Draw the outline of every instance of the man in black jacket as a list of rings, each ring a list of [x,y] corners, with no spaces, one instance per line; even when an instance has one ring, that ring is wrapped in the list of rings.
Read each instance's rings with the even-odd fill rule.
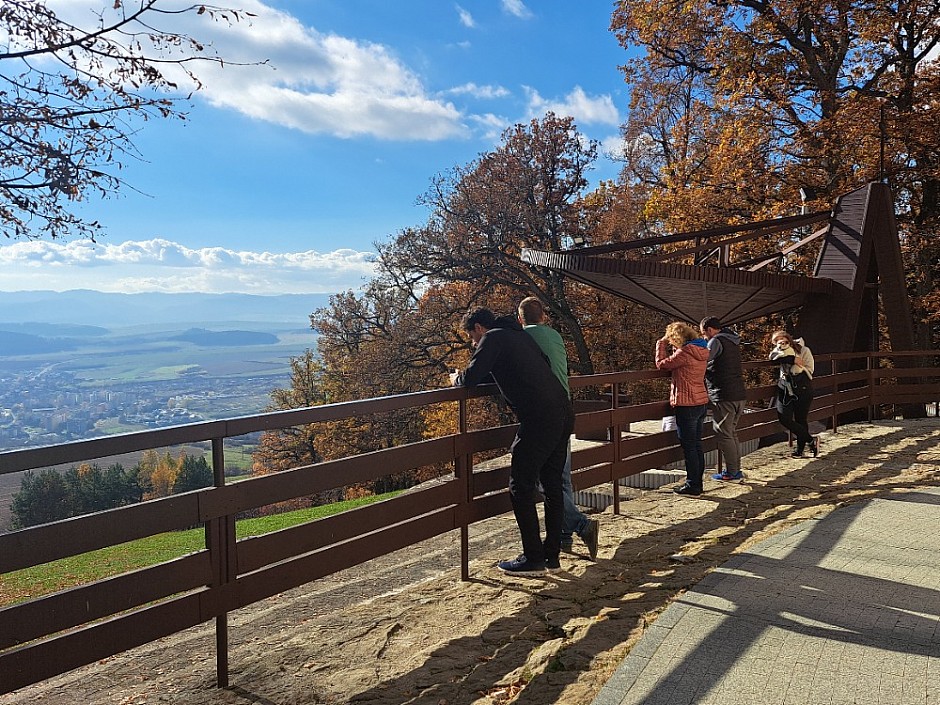
[[[536,342],[509,318],[497,319],[488,308],[476,308],[468,311],[461,321],[461,327],[470,337],[475,348],[467,369],[452,376],[454,385],[471,387],[494,380],[519,420],[519,429],[511,447],[511,463],[509,488],[512,506],[522,539],[523,554],[513,560],[502,561],[497,565],[505,572],[518,575],[537,575],[560,568],[559,555],[563,515],[562,474],[574,421],[573,410],[568,396]],[[545,538],[542,542],[536,503],[540,483],[544,494]]]
[[[719,467],[713,479],[725,481],[740,481],[744,478],[740,463],[740,445],[736,428],[746,400],[746,393],[741,362],[740,337],[730,329],[722,326],[717,317],[707,317],[701,321],[701,332],[708,342],[709,358],[706,369],[705,382],[712,408],[712,423],[717,439],[717,444],[726,464],[723,472]]]

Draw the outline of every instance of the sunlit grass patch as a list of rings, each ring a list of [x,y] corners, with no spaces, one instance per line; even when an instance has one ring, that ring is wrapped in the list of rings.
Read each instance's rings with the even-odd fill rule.
[[[169,532],[98,550],[5,574],[0,579],[0,606],[8,605],[174,559],[205,548],[205,532],[203,528]],[[236,523],[236,537],[240,539],[261,535],[325,517],[396,496],[397,492],[383,494],[261,517],[241,520]]]

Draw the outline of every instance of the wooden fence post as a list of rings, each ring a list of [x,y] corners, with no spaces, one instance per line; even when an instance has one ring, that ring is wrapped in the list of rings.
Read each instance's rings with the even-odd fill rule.
[[[215,545],[217,562],[215,577],[217,587],[222,587],[234,579],[234,517],[223,516],[213,520],[206,527],[207,535],[215,531],[216,537],[209,542]],[[216,634],[216,653],[217,687],[224,688],[229,685],[228,670],[228,633],[227,612],[217,616],[215,620]],[[212,438],[212,460],[214,487],[221,487],[225,486],[223,438]]]
[[[468,509],[472,499],[472,454],[458,454],[455,458],[455,477],[464,479],[463,486],[462,501],[464,509]],[[466,519],[466,512],[462,512],[460,532],[461,552],[461,581],[469,581],[469,526]],[[465,395],[458,401],[458,429],[459,437],[463,438],[467,432],[468,400]]]
[[[838,407],[839,391],[839,385],[836,376],[838,372],[838,359],[832,359],[832,369],[833,381],[831,389],[831,393],[833,397],[832,412],[831,421],[833,433],[836,433],[838,428],[838,415],[837,411]]]
[[[610,428],[611,440],[613,444],[614,458],[614,462],[611,468],[616,468],[617,464],[620,460],[621,428],[620,423],[615,421]],[[619,481],[614,472],[615,476],[612,481],[613,512],[616,516],[620,514],[620,504]],[[611,405],[612,413],[619,408],[619,403],[620,383],[614,381],[611,385]]]

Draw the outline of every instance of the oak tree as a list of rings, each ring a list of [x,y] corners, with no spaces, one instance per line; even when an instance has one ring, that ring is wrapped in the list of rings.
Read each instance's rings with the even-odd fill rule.
[[[43,0],[5,0],[0,5],[0,233],[9,238],[34,238],[78,235],[93,238],[102,231],[101,223],[83,218],[72,209],[74,202],[113,195],[123,184],[119,174],[122,164],[139,156],[133,141],[140,122],[155,118],[186,117],[174,95],[180,90],[190,92],[201,85],[191,66],[200,60],[222,64],[223,60],[211,46],[167,27],[181,14],[232,23],[251,16],[247,13],[198,3],[187,6],[160,0],[107,0],[82,24],[59,15]],[[178,86],[178,75],[191,82],[191,86]]]
[[[592,371],[591,356],[570,299],[571,286],[558,271],[542,269],[520,261],[521,249],[559,250],[585,238],[579,202],[588,187],[587,174],[597,157],[597,145],[579,133],[572,117],[559,117],[549,112],[542,118],[506,129],[498,148],[435,178],[430,189],[420,200],[429,208],[430,216],[423,226],[405,230],[379,248],[379,265],[390,281],[407,290],[419,292],[429,287],[443,288],[461,282],[468,290],[468,297],[460,303],[463,310],[472,303],[487,303],[494,288],[510,291],[515,302],[531,294],[539,297],[554,316],[560,331],[573,345],[572,366],[583,374]]]
[[[808,187],[818,195],[811,206],[826,207],[835,196],[870,180],[886,179],[896,194],[902,239],[918,319],[927,321],[937,273],[938,181],[937,79],[933,57],[940,37],[940,7],[936,3],[786,2],[775,0],[696,0],[687,3],[632,0],[616,4],[611,26],[624,46],[645,51],[624,69],[633,88],[631,120],[623,127],[628,141],[624,182],[645,184],[650,195],[647,209],[665,230],[692,229],[792,213],[799,207],[799,187]],[[921,325],[921,344],[930,344],[930,331]],[[812,258],[796,262],[798,270],[808,272]]]

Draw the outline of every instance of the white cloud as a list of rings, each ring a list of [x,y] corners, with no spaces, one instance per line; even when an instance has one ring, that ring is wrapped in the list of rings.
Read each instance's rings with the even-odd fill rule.
[[[523,19],[527,19],[533,16],[531,11],[526,6],[522,0],[501,0],[501,4],[504,11],[516,17]]]
[[[550,111],[559,116],[571,116],[579,123],[590,124],[619,125],[621,121],[616,107],[610,95],[602,95],[594,97],[588,96],[580,86],[576,86],[563,100],[546,100],[534,89],[530,87],[524,87],[528,97],[528,108],[531,116],[538,116]]]
[[[488,114],[471,116],[471,120],[476,124],[486,138],[493,141],[497,140],[506,129],[511,126],[512,122],[506,118],[495,115],[489,112]]]
[[[371,42],[319,32],[290,15],[274,9],[257,0],[239,0],[237,7],[254,15],[250,20],[230,24],[192,13],[164,16],[160,27],[192,36],[210,44],[227,61],[225,67],[210,63],[189,64],[205,87],[195,95],[217,107],[235,110],[261,120],[316,134],[328,134],[345,138],[363,135],[390,140],[437,140],[469,136],[462,113],[455,105],[428,94],[420,76],[402,63],[390,48]],[[84,0],[49,0],[49,5],[61,16],[86,27],[94,20]],[[168,73],[187,93],[191,84],[183,72],[169,67]],[[191,4],[186,0],[169,0],[161,6],[168,10]],[[254,64],[267,60],[265,65],[238,66],[233,64]]]
[[[375,273],[375,253],[343,249],[322,253],[314,251],[283,253],[237,251],[219,247],[195,249],[162,238],[142,241],[129,241],[118,244],[96,244],[86,240],[68,242],[18,241],[0,247],[0,279],[5,290],[38,289],[65,290],[81,288],[128,293],[151,291],[220,293],[235,292],[259,294],[294,293],[324,293],[358,288]]]
[[[611,160],[623,160],[626,150],[627,145],[621,134],[616,134],[603,138],[600,142],[600,152]]]
[[[471,13],[459,5],[455,5],[459,18],[461,24],[468,28],[474,28],[476,24]]]
[[[444,93],[456,95],[469,95],[475,98],[486,99],[494,99],[506,97],[510,95],[510,91],[502,86],[482,85],[471,82],[449,89]]]

